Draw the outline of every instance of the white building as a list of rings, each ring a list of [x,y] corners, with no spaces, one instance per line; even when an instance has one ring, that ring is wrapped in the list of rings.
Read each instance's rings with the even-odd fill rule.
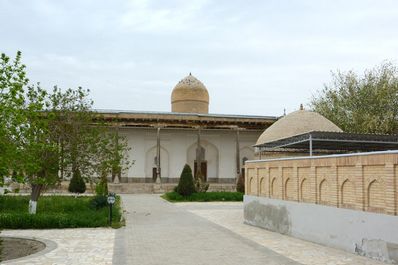
[[[117,126],[120,134],[126,137],[131,148],[129,158],[135,162],[128,171],[117,177],[113,181],[122,183],[153,183],[157,181],[163,183],[177,183],[182,170],[185,164],[189,164],[195,174],[199,169],[204,177],[209,183],[229,183],[234,184],[238,175],[242,173],[243,161],[254,158],[254,150],[253,146],[263,131],[276,121],[276,117],[238,115],[208,114],[209,95],[205,86],[198,80],[190,74],[179,82],[173,90],[171,97],[172,112],[107,111],[103,111],[105,118]],[[200,169],[196,167],[199,163],[201,165]]]

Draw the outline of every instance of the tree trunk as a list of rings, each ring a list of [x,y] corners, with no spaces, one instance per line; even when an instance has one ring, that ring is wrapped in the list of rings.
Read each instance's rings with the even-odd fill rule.
[[[61,145],[60,159],[61,161],[60,160],[60,165],[61,177],[60,175],[61,180],[64,180],[64,161],[65,163],[64,158],[64,141],[62,138],[60,145]]]
[[[41,189],[42,191],[43,185],[41,184],[32,184],[32,188],[31,197],[29,203],[29,213],[32,214],[36,214],[37,202],[38,199],[40,195]]]

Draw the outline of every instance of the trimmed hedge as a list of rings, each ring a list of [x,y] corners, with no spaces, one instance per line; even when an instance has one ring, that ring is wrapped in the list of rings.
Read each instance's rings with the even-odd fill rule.
[[[162,198],[172,202],[198,202],[221,201],[243,201],[243,196],[244,194],[240,192],[217,192],[195,193],[190,194],[192,195],[187,196],[183,196],[176,192],[169,192],[162,195]]]
[[[85,197],[57,196],[41,196],[38,202],[37,214],[33,215],[28,213],[28,208],[29,196],[0,196],[0,229],[29,229],[34,228],[38,229],[59,228],[94,227],[104,227],[108,226],[108,206],[97,210],[92,207],[91,202],[93,197],[83,196]],[[113,227],[121,227],[120,220],[121,216],[120,205],[120,198],[117,196],[117,201],[113,207],[112,218]]]

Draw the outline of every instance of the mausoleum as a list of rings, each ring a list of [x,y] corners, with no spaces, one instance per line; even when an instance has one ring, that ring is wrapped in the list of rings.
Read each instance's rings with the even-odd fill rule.
[[[244,170],[244,161],[254,159],[254,145],[262,132],[277,120],[277,117],[267,116],[220,114],[208,113],[211,99],[205,85],[191,74],[190,74],[177,83],[171,93],[171,112],[162,112],[106,110],[101,111],[107,121],[122,135],[126,137],[131,148],[129,156],[134,163],[128,171],[113,177],[112,182],[118,183],[118,192],[131,192],[131,183],[147,183],[146,191],[150,191],[153,183],[159,183],[166,187],[174,187],[185,164],[189,164],[195,174],[199,169],[205,180],[211,183],[210,189],[233,189],[237,178]]]

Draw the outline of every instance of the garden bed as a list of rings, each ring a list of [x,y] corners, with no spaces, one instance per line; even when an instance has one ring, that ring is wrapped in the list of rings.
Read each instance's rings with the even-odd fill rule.
[[[171,202],[199,202],[222,201],[243,201],[243,195],[245,194],[238,192],[214,192],[198,193],[194,193],[189,196],[183,196],[176,192],[169,192],[167,193],[166,193],[161,196],[162,198]]]
[[[46,245],[39,241],[30,239],[18,238],[4,237],[0,237],[0,261],[5,261],[19,258],[31,255],[45,249]]]
[[[0,229],[29,229],[68,228],[91,227],[104,227],[108,226],[109,217],[108,207],[104,207],[97,210],[91,206],[91,201],[94,197],[84,196],[75,197],[71,196],[41,196],[37,205],[37,214],[33,215],[28,213],[29,196],[0,196]],[[120,198],[118,197],[112,211],[112,227],[117,228],[121,226],[121,220]]]

